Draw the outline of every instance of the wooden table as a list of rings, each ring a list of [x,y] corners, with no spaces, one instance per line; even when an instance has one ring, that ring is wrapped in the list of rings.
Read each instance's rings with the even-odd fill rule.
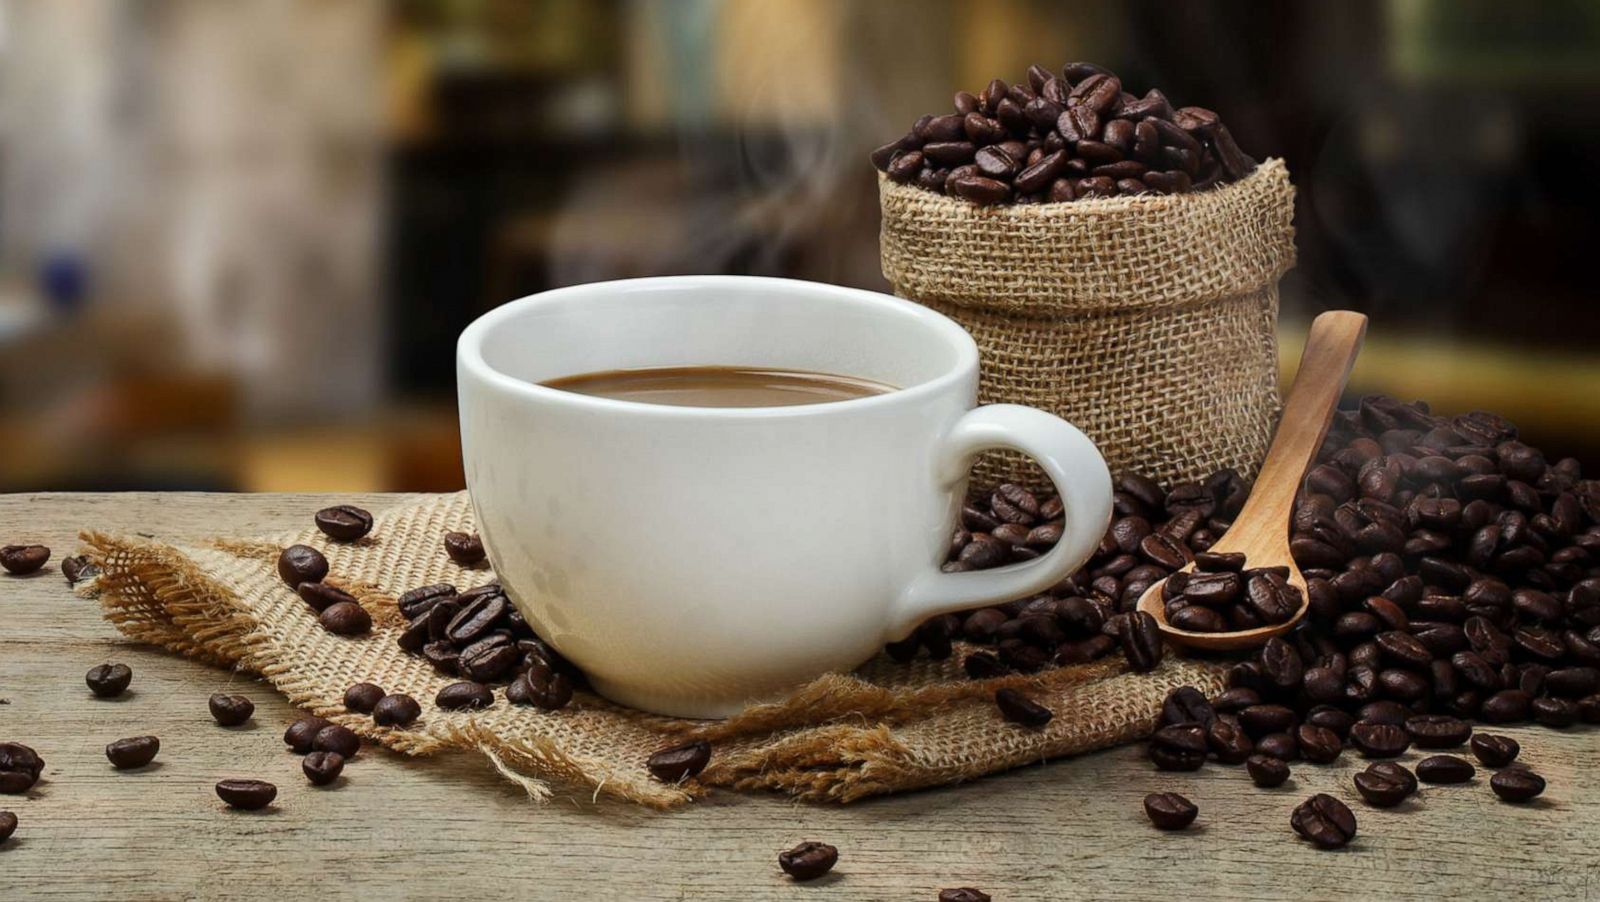
[[[1354,754],[1327,768],[1297,763],[1292,781],[1278,790],[1256,790],[1240,768],[1211,765],[1194,774],[1158,774],[1134,746],[1048,763],[962,786],[833,808],[726,793],[666,815],[574,797],[536,808],[474,755],[415,761],[377,749],[362,752],[335,789],[313,789],[279,738],[294,713],[269,686],[127,642],[99,617],[97,604],[72,596],[56,565],[83,526],[173,539],[280,531],[303,524],[328,496],[0,495],[0,543],[40,540],[57,552],[43,575],[0,578],[0,706],[0,739],[32,744],[47,761],[46,777],[26,796],[0,796],[22,821],[15,837],[0,847],[0,899],[375,898],[930,900],[945,886],[981,887],[998,899],[1244,898],[1581,897],[1600,895],[1600,738],[1594,729],[1507,728],[1551,786],[1536,804],[1515,807],[1495,800],[1483,776],[1464,786],[1430,787],[1400,808],[1382,812],[1360,805],[1350,784]],[[1318,852],[1294,837],[1287,823],[1291,807],[1316,790],[1349,800],[1361,823],[1357,841],[1341,852]],[[775,853],[804,839],[825,840],[841,849],[835,874],[813,885],[793,885],[776,869]],[[1147,825],[1139,801],[1158,788],[1182,792],[1201,806],[1199,824],[1183,834],[1162,834]],[[258,776],[281,786],[276,808],[256,813],[225,811],[211,789],[222,776]],[[102,756],[105,742],[144,733],[163,740],[158,764],[141,772],[114,772]],[[246,694],[258,704],[253,729],[223,732],[207,716],[206,698],[219,689]],[[95,700],[83,686],[84,671],[106,661],[124,661],[136,671],[132,690],[120,701]],[[339,497],[377,511],[402,496]]]

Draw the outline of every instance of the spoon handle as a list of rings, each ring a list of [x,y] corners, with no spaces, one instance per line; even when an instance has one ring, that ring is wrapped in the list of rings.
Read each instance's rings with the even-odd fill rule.
[[[1257,544],[1270,539],[1271,546],[1282,547],[1287,541],[1287,525],[1292,515],[1294,500],[1301,480],[1322,443],[1362,343],[1368,317],[1351,311],[1329,311],[1320,315],[1313,321],[1299,366],[1273,440],[1252,492],[1228,534],[1230,547],[1242,541]],[[1245,524],[1251,535],[1233,535]]]

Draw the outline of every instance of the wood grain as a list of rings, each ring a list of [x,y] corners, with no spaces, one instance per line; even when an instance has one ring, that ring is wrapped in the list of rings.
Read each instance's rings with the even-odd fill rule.
[[[574,798],[535,808],[473,756],[419,761],[372,749],[362,754],[333,789],[311,788],[278,738],[293,714],[268,686],[128,643],[99,618],[96,604],[70,595],[56,565],[83,526],[177,539],[288,530],[334,500],[380,509],[402,497],[139,495],[0,496],[0,542],[43,540],[58,553],[43,575],[0,582],[0,740],[28,741],[48,760],[45,779],[26,796],[0,796],[22,821],[16,837],[0,847],[0,899],[438,898],[795,900],[934,899],[940,886],[977,885],[998,899],[1185,899],[1518,897],[1581,898],[1600,894],[1600,777],[1595,729],[1506,728],[1524,744],[1524,759],[1547,777],[1551,787],[1537,804],[1516,808],[1493,798],[1484,775],[1464,786],[1428,787],[1399,810],[1375,811],[1359,803],[1348,778],[1359,767],[1350,752],[1336,766],[1297,765],[1289,785],[1274,791],[1254,789],[1241,769],[1211,765],[1194,774],[1158,774],[1134,746],[1032,767],[960,787],[912,794],[840,808],[726,794],[666,815]],[[1348,800],[1361,822],[1357,841],[1341,852],[1319,852],[1296,840],[1287,825],[1290,808],[1316,790]],[[809,887],[789,884],[775,866],[775,853],[803,839],[827,840],[842,850],[836,875]],[[1180,791],[1201,806],[1197,827],[1182,834],[1161,834],[1146,824],[1139,801],[1154,790]],[[279,802],[266,813],[227,812],[213,796],[212,783],[225,776],[256,776],[279,784]],[[162,737],[159,766],[140,772],[113,772],[102,755],[105,742],[148,732]],[[90,665],[123,660],[136,670],[131,693],[119,702],[91,699],[81,678]],[[206,697],[221,688],[248,695],[259,705],[251,727],[224,731],[206,715]]]

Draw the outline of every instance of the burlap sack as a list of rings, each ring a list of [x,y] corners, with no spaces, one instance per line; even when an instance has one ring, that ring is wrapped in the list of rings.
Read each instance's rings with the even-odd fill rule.
[[[452,681],[398,648],[397,594],[420,585],[447,581],[463,589],[493,580],[493,572],[458,568],[441,550],[445,531],[473,529],[467,496],[438,495],[379,514],[373,534],[356,544],[333,544],[315,530],[269,539],[219,539],[200,547],[180,547],[89,532],[83,536],[103,573],[96,586],[107,618],[126,634],[183,655],[264,677],[296,704],[401,753],[424,755],[450,749],[474,749],[537,800],[559,791],[616,797],[659,809],[681,804],[712,787],[782,791],[803,799],[847,802],[878,794],[958,782],[1041,760],[1121,743],[1147,735],[1168,689],[1189,683],[1210,694],[1222,687],[1219,666],[1172,660],[1151,674],[1127,674],[1119,658],[1040,674],[972,682],[954,659],[902,665],[881,657],[852,675],[825,675],[780,704],[757,706],[723,722],[675,720],[637,712],[581,692],[570,706],[554,713],[509,705],[501,698],[481,712],[448,712],[431,705],[438,690]],[[355,594],[375,620],[371,636],[337,637],[321,629],[311,609],[274,575],[280,548],[295,542],[318,547],[331,563],[329,582]],[[342,707],[345,688],[364,679],[422,701],[425,715],[408,729],[382,728]],[[677,787],[654,781],[644,766],[650,752],[689,736],[704,736],[715,746],[711,765],[698,779]],[[1002,721],[991,697],[1004,684],[1022,687],[1057,713],[1045,730],[1031,731]]]
[[[1081,428],[1097,445],[1115,474],[1135,470],[1168,485],[1201,478],[1226,465],[1251,480],[1265,454],[1278,406],[1276,326],[1279,278],[1294,262],[1292,187],[1282,161],[1269,160],[1241,182],[1189,195],[1126,197],[1058,204],[984,207],[880,178],[882,270],[896,293],[953,317],[973,334],[981,351],[980,402],[1024,404],[1054,412]],[[1041,474],[1016,454],[985,455],[975,470],[975,486],[1010,480],[1037,485]]]

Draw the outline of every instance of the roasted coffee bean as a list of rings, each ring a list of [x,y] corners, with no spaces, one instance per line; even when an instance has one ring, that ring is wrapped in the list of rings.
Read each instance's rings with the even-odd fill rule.
[[[1178,609],[1168,611],[1167,618],[1169,625],[1180,630],[1201,633],[1214,633],[1228,631],[1229,625],[1226,619],[1216,611],[1196,604]]]
[[[309,781],[315,786],[324,786],[333,783],[341,774],[347,759],[337,751],[325,750],[316,750],[308,754],[302,761],[302,770]]]
[[[647,759],[647,768],[656,779],[664,783],[677,783],[698,775],[709,763],[712,751],[710,744],[703,740],[695,740],[657,751]]]
[[[451,561],[462,567],[474,567],[486,560],[486,552],[478,535],[461,532],[450,532],[445,535],[443,543],[446,552]]]
[[[1162,705],[1161,719],[1162,725],[1194,723],[1209,728],[1216,720],[1216,712],[1212,705],[1200,691],[1192,686],[1180,686],[1169,691]]]
[[[26,575],[39,571],[49,559],[51,552],[47,546],[36,544],[14,544],[0,547],[0,567],[14,575]]]
[[[1295,832],[1319,848],[1330,849],[1342,847],[1350,842],[1357,832],[1357,823],[1354,815],[1344,803],[1327,794],[1320,793],[1313,796],[1295,808],[1291,817],[1291,825]]]
[[[1247,574],[1245,585],[1245,600],[1250,608],[1262,621],[1273,624],[1288,622],[1298,610],[1302,602],[1299,590],[1288,584],[1284,578],[1275,573],[1257,570]]]
[[[293,752],[303,755],[312,750],[315,737],[321,730],[330,725],[330,721],[314,716],[309,716],[296,721],[287,728],[284,734],[283,739]]]
[[[991,902],[991,896],[975,888],[969,887],[941,889],[938,898],[938,902]],[[5,837],[0,836],[0,841]]]
[[[1490,782],[1492,791],[1504,801],[1514,803],[1520,803],[1529,801],[1541,794],[1547,786],[1543,777],[1521,765],[1517,765],[1500,771],[1492,776]]]
[[[838,860],[838,851],[834,846],[823,843],[806,841],[787,851],[779,853],[778,860],[781,869],[795,881],[800,882],[813,880],[822,877],[833,869]]]
[[[1009,668],[1003,664],[992,653],[980,651],[968,655],[963,661],[963,667],[970,678],[977,679],[987,679],[1003,675],[1009,672]]]
[[[297,594],[314,610],[320,613],[337,604],[344,603],[357,604],[355,597],[348,592],[323,582],[303,582],[296,590]]]
[[[1281,759],[1264,755],[1253,754],[1246,761],[1247,772],[1256,786],[1270,788],[1281,786],[1289,778],[1291,771],[1289,765]]]
[[[1128,625],[1120,637],[1122,650],[1131,669],[1140,672],[1147,672],[1154,669],[1160,662],[1164,653],[1164,646],[1158,625],[1154,618],[1142,611],[1135,611],[1129,616]]]
[[[69,583],[75,585],[80,582],[98,577],[101,572],[99,567],[93,563],[87,555],[76,555],[63,559],[60,566],[64,576]]]
[[[380,726],[407,726],[421,715],[421,705],[411,696],[404,694],[388,694],[378,701],[372,712],[374,723]]]
[[[1380,700],[1363,705],[1359,710],[1359,720],[1371,724],[1385,724],[1397,726],[1405,726],[1411,715],[1410,709],[1396,702],[1388,700]]]
[[[1365,801],[1374,807],[1386,808],[1398,805],[1415,792],[1418,786],[1416,777],[1403,766],[1393,762],[1380,762],[1370,765],[1365,771],[1355,774],[1354,784]]]
[[[1260,661],[1262,673],[1270,685],[1285,692],[1291,691],[1301,684],[1304,672],[1301,659],[1295,648],[1281,637],[1272,637],[1265,643],[1260,654]]]
[[[1574,725],[1579,720],[1579,710],[1577,704],[1567,699],[1543,697],[1533,699],[1531,706],[1532,718],[1539,724],[1554,728],[1565,728]]]
[[[498,643],[490,637],[461,650],[457,665],[461,675],[475,681],[486,683],[498,681],[512,670],[523,654],[507,639]]]
[[[4,843],[8,839],[14,834],[18,825],[18,820],[16,815],[12,812],[4,810],[0,810],[0,843]],[[984,897],[983,902],[988,902],[988,897]]]
[[[1011,187],[1002,181],[977,175],[954,177],[946,184],[946,191],[980,206],[994,205],[1006,202],[1011,196]]]
[[[1301,724],[1294,733],[1301,756],[1312,763],[1325,764],[1337,760],[1341,755],[1343,743],[1339,736],[1331,730],[1311,724]]]
[[[244,723],[250,719],[254,711],[254,704],[250,699],[239,695],[228,695],[219,693],[211,695],[208,701],[208,707],[211,715],[220,726],[236,726]]]
[[[409,620],[414,620],[426,614],[440,602],[456,596],[458,591],[454,585],[441,583],[421,587],[410,590],[400,596],[397,600],[397,606],[402,616]]]
[[[1429,715],[1410,716],[1405,722],[1405,727],[1417,748],[1430,749],[1452,748],[1464,744],[1472,735],[1472,726],[1462,719],[1447,715]]]
[[[370,632],[373,620],[362,606],[352,601],[342,601],[332,605],[321,612],[318,619],[324,629],[336,635],[347,636],[361,635]]]
[[[458,675],[459,653],[451,642],[446,639],[425,644],[422,650],[423,657],[429,661],[437,672],[446,675]]]
[[[438,692],[435,699],[436,707],[447,710],[477,709],[490,706],[493,702],[493,694],[487,687],[480,683],[472,681],[461,681],[447,685]]]
[[[1190,554],[1188,549],[1182,542],[1162,533],[1152,533],[1141,540],[1138,551],[1153,564],[1171,570],[1176,570],[1188,565]]]
[[[531,669],[519,677],[518,681],[525,687],[527,703],[544,710],[557,710],[568,704],[573,696],[573,685],[565,674],[540,666]]]
[[[1457,756],[1440,754],[1427,757],[1416,763],[1416,777],[1423,782],[1439,784],[1451,784],[1469,782],[1475,774],[1475,769],[1470,762]]]
[[[1200,726],[1192,724],[1162,727],[1152,735],[1148,749],[1148,756],[1159,769],[1180,771],[1197,769],[1203,765],[1208,748],[1207,732]]]
[[[1349,713],[1338,708],[1323,705],[1313,708],[1306,715],[1305,722],[1330,730],[1343,739],[1347,737],[1351,728],[1355,722],[1355,718]]]
[[[281,579],[292,589],[296,589],[304,582],[321,582],[329,573],[329,566],[325,557],[317,550],[308,546],[298,544],[287,547],[280,553],[277,563],[277,571]]]
[[[1389,631],[1378,634],[1375,640],[1385,659],[1395,666],[1415,668],[1427,668],[1432,660],[1432,654],[1424,645],[1411,635],[1397,631]]]
[[[85,681],[92,694],[101,698],[110,698],[119,696],[128,688],[133,674],[128,666],[119,663],[97,665],[86,672]]]
[[[1297,760],[1299,756],[1298,744],[1293,734],[1286,732],[1274,732],[1262,736],[1256,743],[1256,752],[1265,755],[1287,761]]]
[[[1225,690],[1210,700],[1214,710],[1218,712],[1237,713],[1250,706],[1261,704],[1261,698],[1259,692],[1253,689],[1244,687],[1236,687]]]
[[[1402,727],[1390,724],[1361,721],[1352,726],[1350,736],[1351,740],[1363,756],[1369,758],[1392,758],[1403,754],[1410,746],[1410,737]]]
[[[312,742],[312,749],[318,751],[329,751],[338,753],[348,760],[356,756],[361,746],[361,740],[353,730],[338,724],[330,724],[315,732]]]
[[[266,807],[275,799],[277,792],[276,785],[264,781],[249,779],[226,779],[216,783],[215,790],[220,799],[233,808],[244,810],[256,810]]]
[[[23,744],[11,742],[0,742],[0,793],[9,794],[20,794],[27,791],[37,782],[44,768],[44,760],[31,748]]]
[[[997,690],[995,697],[995,701],[1003,717],[1008,721],[1032,728],[1041,728],[1053,718],[1053,712],[1028,698],[1018,690],[1007,687]]]
[[[1294,711],[1287,706],[1272,704],[1257,704],[1238,710],[1238,716],[1243,726],[1250,734],[1258,737],[1269,733],[1289,731],[1293,726],[1296,719]]]
[[[314,522],[323,533],[336,540],[347,542],[351,542],[361,539],[371,531],[374,521],[372,515],[364,509],[349,505],[339,505],[319,510],[314,517]]]
[[[1181,830],[1193,823],[1198,813],[1197,806],[1180,794],[1171,792],[1155,792],[1144,796],[1143,805],[1146,815],[1155,827],[1162,830]]]
[[[1255,752],[1255,744],[1244,730],[1236,721],[1217,718],[1207,729],[1207,745],[1220,763],[1237,764],[1246,761]]]
[[[378,702],[386,695],[381,687],[369,682],[362,682],[351,685],[345,692],[343,701],[347,710],[358,713],[368,714],[372,713]]]
[[[105,755],[115,769],[131,769],[146,766],[154,760],[160,748],[160,740],[154,736],[141,736],[116,740],[105,747]]]
[[[1486,766],[1496,768],[1505,767],[1515,760],[1520,750],[1519,742],[1509,737],[1495,734],[1476,733],[1471,737],[1470,748],[1479,761]]]
[[[1480,717],[1484,722],[1497,724],[1521,722],[1527,720],[1531,711],[1532,698],[1528,693],[1519,689],[1506,689],[1489,696],[1483,703],[1479,713]]]

